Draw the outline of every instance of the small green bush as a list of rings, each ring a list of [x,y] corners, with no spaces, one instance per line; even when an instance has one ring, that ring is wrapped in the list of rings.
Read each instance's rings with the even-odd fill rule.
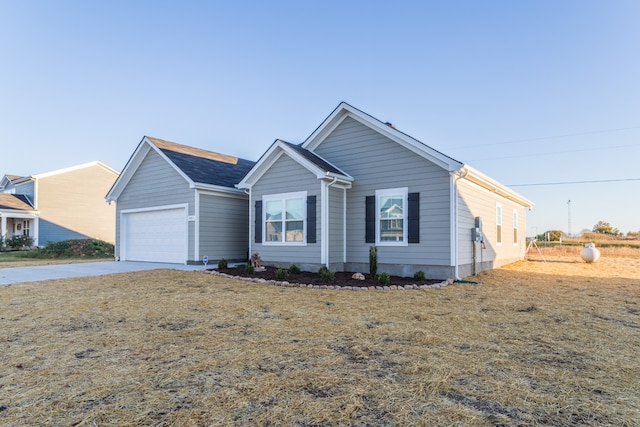
[[[425,273],[422,271],[418,271],[414,273],[413,278],[414,280],[419,281],[425,281],[426,279]]]
[[[251,264],[247,264],[244,269],[245,273],[248,274],[254,274],[255,270],[253,266]]]
[[[83,256],[99,258],[106,258],[114,256],[114,245],[104,241],[96,239],[88,240],[82,248],[82,254]]]
[[[326,283],[330,283],[334,282],[335,278],[335,274],[329,270],[326,266],[322,266],[318,271],[321,281]]]
[[[369,269],[371,277],[376,277],[377,273],[378,263],[378,258],[377,247],[372,245],[369,249]]]
[[[35,251],[39,253],[37,257],[62,258],[71,257],[74,255],[69,241],[58,241],[56,242],[47,242],[46,246]]]
[[[20,249],[26,246],[30,246],[33,244],[33,240],[31,237],[23,235],[18,235],[20,236],[14,236],[10,239],[6,239],[6,245],[14,249]]]
[[[296,265],[294,264],[290,266],[288,270],[290,274],[299,274],[301,271],[299,267]]]
[[[223,269],[229,268],[228,267],[228,262],[225,258],[221,258],[218,262],[218,268]]]
[[[377,280],[379,284],[384,285],[389,285],[390,283],[390,276],[388,273],[384,272],[379,275],[378,274]]]
[[[275,273],[276,279],[281,280],[286,280],[288,277],[289,271],[286,269],[278,268]]]

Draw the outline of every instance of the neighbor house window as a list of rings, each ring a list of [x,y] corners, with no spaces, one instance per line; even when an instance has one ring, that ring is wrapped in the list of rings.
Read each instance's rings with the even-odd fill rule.
[[[376,243],[383,245],[407,245],[407,204],[408,188],[400,188],[397,189],[376,190],[376,214],[377,218],[376,229]]]
[[[497,244],[501,244],[502,242],[502,206],[499,202],[496,205],[496,240]]]
[[[514,209],[513,214],[513,241],[514,245],[518,243],[518,214],[517,210]]]
[[[28,236],[30,235],[30,231],[29,227],[30,225],[30,221],[23,221],[22,233],[24,236]]]
[[[305,243],[306,196],[306,192],[291,193],[263,196],[264,212],[264,238],[263,242],[266,244],[287,243]]]

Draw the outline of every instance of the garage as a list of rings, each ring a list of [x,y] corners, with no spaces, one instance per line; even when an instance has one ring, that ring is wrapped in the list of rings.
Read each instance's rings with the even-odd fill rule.
[[[186,207],[168,207],[136,211],[122,212],[121,231],[121,240],[122,244],[120,249],[121,261],[139,261],[177,263],[185,264],[188,256],[187,251],[187,218]]]

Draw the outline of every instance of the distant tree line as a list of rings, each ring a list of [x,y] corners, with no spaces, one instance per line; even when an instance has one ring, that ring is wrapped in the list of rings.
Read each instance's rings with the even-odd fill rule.
[[[617,237],[623,235],[618,228],[612,227],[612,225],[608,222],[601,220],[594,225],[591,232],[603,235]],[[556,241],[563,241],[561,240],[567,236],[560,230],[548,230],[534,237],[540,241],[547,241],[551,242]],[[629,238],[640,238],[640,231],[636,232],[628,232],[626,236]]]

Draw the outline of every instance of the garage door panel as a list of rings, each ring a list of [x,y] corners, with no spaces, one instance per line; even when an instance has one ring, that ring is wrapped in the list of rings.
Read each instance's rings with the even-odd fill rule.
[[[187,234],[187,220],[185,208],[174,208],[172,209],[162,209],[138,212],[131,212],[123,214],[123,260],[134,261],[165,262],[180,263],[186,262]]]

